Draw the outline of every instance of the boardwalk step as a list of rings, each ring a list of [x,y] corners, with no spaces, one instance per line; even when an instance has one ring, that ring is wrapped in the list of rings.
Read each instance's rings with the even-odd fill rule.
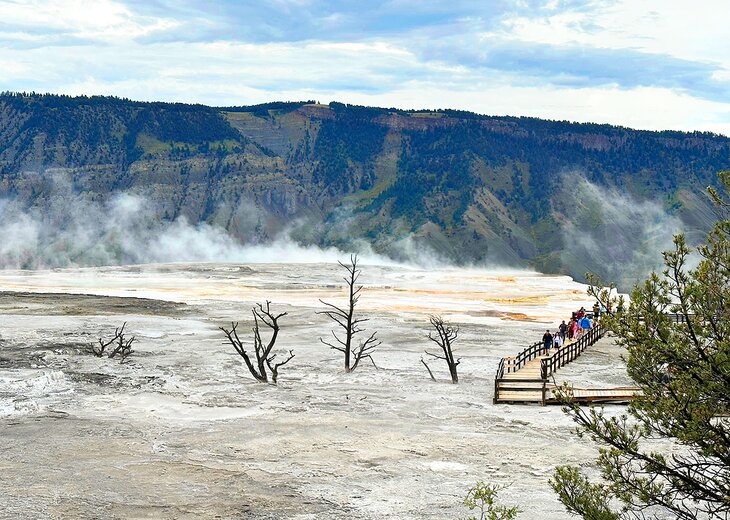
[[[507,390],[523,389],[540,390],[543,388],[543,381],[533,382],[506,382],[502,381],[504,382],[500,382],[498,387],[500,391]]]
[[[532,378],[537,379],[541,379],[541,371],[539,367],[533,370],[527,369],[523,369],[517,372],[506,374],[501,379],[528,379]]]
[[[511,391],[503,391],[499,393],[498,402],[514,402],[518,401],[523,402],[542,402],[542,392],[533,392],[521,391],[517,392]]]

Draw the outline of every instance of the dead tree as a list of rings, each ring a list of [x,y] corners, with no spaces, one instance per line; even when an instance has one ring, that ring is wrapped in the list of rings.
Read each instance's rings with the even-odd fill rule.
[[[425,353],[433,358],[446,360],[448,366],[452,383],[458,383],[457,367],[460,363],[460,358],[456,359],[454,357],[452,347],[453,342],[458,338],[458,327],[453,327],[445,323],[443,319],[439,316],[430,316],[430,322],[435,330],[436,336],[433,331],[429,331],[428,338],[440,347],[442,354],[435,354],[426,350]],[[431,379],[436,380],[431,369],[422,357],[421,361],[429,372]]]
[[[92,354],[98,357],[102,357],[107,353],[107,349],[112,348],[108,353],[108,358],[113,358],[118,355],[121,362],[124,363],[129,355],[133,354],[132,345],[136,338],[133,336],[127,340],[124,332],[127,322],[124,322],[120,328],[116,328],[113,337],[109,341],[105,341],[101,338],[98,339],[99,346],[91,345],[89,349]]]
[[[253,336],[253,354],[249,353],[237,333],[238,323],[231,323],[231,330],[221,327],[220,328],[225,334],[229,342],[243,359],[249,371],[257,381],[266,383],[270,381],[274,384],[277,383],[279,368],[289,362],[294,356],[292,349],[287,358],[280,362],[274,362],[278,354],[272,353],[280,331],[279,320],[288,313],[272,314],[270,307],[271,302],[267,300],[264,305],[258,304],[252,308],[254,323],[252,328]],[[261,323],[272,330],[271,337],[265,346],[260,331]]]
[[[361,325],[369,319],[365,318],[357,318],[355,312],[363,286],[357,284],[361,271],[358,267],[358,260],[357,255],[351,255],[349,264],[338,262],[340,266],[346,270],[347,274],[343,279],[347,285],[349,297],[345,309],[319,299],[328,309],[316,313],[325,315],[335,322],[342,331],[339,337],[335,330],[332,331],[333,340],[319,339],[322,343],[344,354],[344,366],[347,373],[355,370],[362,359],[369,359],[377,369],[371,354],[381,343],[377,338],[377,332],[373,332],[364,340],[354,345],[355,336],[366,331]]]

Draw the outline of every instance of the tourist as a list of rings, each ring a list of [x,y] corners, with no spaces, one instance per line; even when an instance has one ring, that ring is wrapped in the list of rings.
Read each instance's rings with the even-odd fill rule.
[[[569,332],[569,337],[572,341],[573,340],[577,339],[577,336],[579,328],[577,319],[571,319],[570,323]]]
[[[587,317],[585,317],[580,320],[580,325],[581,329],[584,333],[591,329],[592,325],[591,320]]]
[[[598,319],[600,316],[600,306],[598,302],[596,302],[593,306],[593,315],[594,319]]]
[[[563,338],[561,333],[556,333],[553,337],[553,346],[556,352],[562,347],[563,343]]]
[[[543,336],[543,348],[546,354],[551,347],[553,343],[553,335],[551,334],[549,329],[547,329],[545,334]]]
[[[565,341],[567,330],[568,332],[568,327],[564,319],[561,324],[559,326],[559,335],[560,335],[563,342]]]
[[[582,306],[576,314],[576,318],[577,320],[581,320],[585,315],[585,310]]]

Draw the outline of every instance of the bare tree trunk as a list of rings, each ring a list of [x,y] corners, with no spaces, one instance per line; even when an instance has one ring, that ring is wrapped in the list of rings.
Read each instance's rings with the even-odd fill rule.
[[[289,357],[278,363],[274,362],[277,355],[272,352],[278,337],[280,329],[278,320],[287,314],[286,312],[275,315],[270,311],[270,301],[266,300],[265,307],[259,303],[252,310],[254,323],[253,328],[254,358],[250,356],[237,333],[238,323],[231,323],[231,330],[221,327],[229,342],[243,359],[249,371],[258,382],[269,382],[269,371],[271,375],[271,382],[276,384],[280,367],[288,363],[294,356],[293,351],[289,350]],[[265,345],[261,335],[261,323],[271,330],[273,334]]]
[[[374,349],[382,343],[377,338],[377,332],[372,333],[366,340],[353,347],[353,341],[356,335],[365,331],[360,325],[368,320],[364,318],[357,318],[355,312],[363,286],[356,285],[361,272],[358,268],[358,260],[357,255],[351,255],[349,264],[339,263],[347,272],[344,280],[348,288],[348,302],[346,308],[342,308],[330,303],[320,300],[321,303],[328,307],[326,311],[320,311],[316,314],[323,314],[333,320],[342,331],[340,337],[333,329],[332,334],[334,341],[330,341],[320,338],[321,342],[333,349],[342,352],[344,356],[344,367],[346,372],[350,372],[356,369],[362,359],[369,359],[376,366],[371,355]]]
[[[458,328],[446,324],[440,316],[430,316],[430,322],[436,332],[436,336],[430,331],[427,338],[437,344],[441,350],[441,354],[436,354],[426,351],[424,352],[433,358],[445,360],[448,367],[452,384],[458,383],[458,378],[457,367],[460,363],[460,359],[455,359],[452,348],[452,344],[458,337]],[[426,367],[432,379],[435,379],[430,368],[422,357],[421,361]]]

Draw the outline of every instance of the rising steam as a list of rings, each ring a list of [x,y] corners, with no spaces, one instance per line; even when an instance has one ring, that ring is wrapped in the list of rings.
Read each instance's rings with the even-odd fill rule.
[[[222,229],[205,223],[191,224],[184,218],[169,222],[160,220],[157,208],[145,197],[129,193],[120,193],[104,201],[95,200],[86,194],[77,192],[65,175],[57,174],[43,176],[44,188],[32,205],[16,200],[0,200],[0,268],[18,268],[27,269],[171,262],[237,262],[241,263],[274,262],[306,263],[311,262],[332,262],[343,258],[344,253],[334,248],[304,247],[284,236],[264,245],[244,245],[231,237]],[[385,264],[393,262],[361,247],[364,262]]]
[[[682,220],[670,214],[659,204],[653,201],[639,200],[614,188],[600,187],[579,176],[573,175],[563,179],[563,185],[568,187],[560,197],[558,218],[562,224],[563,239],[565,246],[562,252],[563,262],[577,272],[592,272],[601,274],[606,281],[616,282],[620,287],[628,288],[662,265],[662,251],[672,249],[672,236],[683,229]]]
[[[238,263],[281,262],[291,263],[332,262],[342,259],[347,253],[335,248],[304,247],[289,237],[298,235],[289,229],[267,244],[244,244],[233,238],[222,228],[205,223],[192,224],[182,217],[171,222],[160,218],[160,211],[147,197],[132,193],[120,193],[105,199],[75,189],[68,177],[60,172],[29,175],[23,180],[28,192],[33,194],[33,200],[10,199],[0,200],[0,268],[19,268],[28,269],[172,262],[234,262]],[[672,235],[682,228],[682,220],[669,214],[658,203],[638,200],[615,189],[600,187],[574,174],[562,183],[567,188],[554,208],[556,219],[561,222],[564,247],[561,253],[562,263],[576,276],[591,270],[626,289],[662,264],[661,251],[671,248]],[[390,258],[374,253],[368,244],[349,229],[347,217],[337,224],[340,235],[350,237],[348,248],[360,253],[364,263],[385,264],[404,263],[427,267],[444,266],[447,262],[426,245],[408,235],[385,246]],[[235,208],[238,230],[254,229],[257,215],[253,208]],[[305,243],[315,242],[317,237],[305,237]]]

